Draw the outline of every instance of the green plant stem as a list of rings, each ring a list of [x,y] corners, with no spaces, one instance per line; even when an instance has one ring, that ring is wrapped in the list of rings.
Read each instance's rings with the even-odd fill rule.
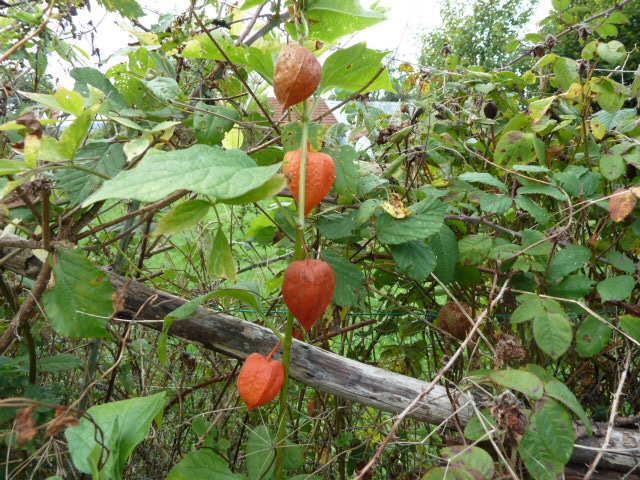
[[[292,337],[294,321],[293,315],[289,312],[287,317],[287,321],[283,346],[283,363],[285,371],[285,378],[280,397],[280,411],[277,434],[276,476],[276,480],[281,480],[284,478],[283,473],[286,432],[286,427],[289,416],[287,406],[289,379],[289,371],[291,359],[292,343]],[[301,142],[302,142],[302,156],[300,166],[300,181],[298,207],[297,237],[294,260],[300,260],[304,258],[305,254],[304,242],[305,208],[306,166],[308,151],[307,143],[308,137],[309,109],[309,101],[305,100],[303,104],[302,129]]]
[[[305,215],[306,193],[306,173],[308,150],[308,134],[309,112],[309,101],[305,100],[303,103],[302,126],[301,141],[301,150],[302,156],[300,164],[299,182],[298,215],[298,226],[297,224],[298,237],[296,243],[296,249],[295,260],[299,260],[303,258],[305,253],[304,248],[304,235]]]

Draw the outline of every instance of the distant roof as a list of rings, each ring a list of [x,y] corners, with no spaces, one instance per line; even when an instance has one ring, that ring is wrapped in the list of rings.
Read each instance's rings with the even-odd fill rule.
[[[274,120],[276,121],[280,119],[283,115],[282,107],[276,98],[269,97],[268,100],[272,110],[274,111]],[[319,103],[314,112],[314,117],[322,114],[328,111],[330,108],[324,99],[320,99]],[[331,126],[339,123],[332,112],[321,119],[320,123],[324,125]],[[285,123],[291,121],[295,121],[300,120],[293,109],[289,109],[289,115],[279,123]]]

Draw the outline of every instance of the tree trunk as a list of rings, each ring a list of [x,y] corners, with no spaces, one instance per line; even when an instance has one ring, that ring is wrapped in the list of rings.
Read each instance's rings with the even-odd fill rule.
[[[427,382],[361,363],[294,339],[290,376],[299,382],[343,399],[388,412],[399,413],[428,386]],[[277,343],[277,337],[268,329],[224,313],[201,307],[194,314],[185,319],[175,320],[168,334],[220,353],[242,359],[255,351],[267,355]],[[161,330],[165,316],[187,301],[180,298],[151,288],[138,282],[110,273],[109,277],[116,290],[124,289],[124,310],[118,313],[117,317],[139,322],[142,326]],[[454,410],[461,424],[466,424],[472,416],[474,398],[470,395],[461,395],[455,399],[456,408],[453,407],[445,388],[437,385],[408,416],[431,424],[445,425],[451,420]],[[640,431],[636,429],[614,428],[607,450],[599,465],[599,469],[629,471],[640,464]],[[606,424],[595,424],[593,437],[586,437],[583,428],[577,427],[578,437],[571,462],[581,465],[590,463],[596,455],[606,431]],[[4,267],[20,275],[35,278],[42,264],[28,249],[5,261]],[[16,249],[0,248],[0,255],[4,256]],[[4,239],[10,240],[19,238],[7,234]]]

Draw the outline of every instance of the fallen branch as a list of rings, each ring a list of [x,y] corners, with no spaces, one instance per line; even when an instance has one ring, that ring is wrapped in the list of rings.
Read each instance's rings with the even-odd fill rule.
[[[436,425],[445,424],[452,418],[453,409],[444,387],[361,363],[294,339],[290,376],[299,382],[343,399],[388,412],[401,413],[418,398],[423,397],[405,415],[410,418]],[[174,322],[169,331],[170,335],[241,360],[255,351],[267,355],[277,342],[277,338],[269,329],[201,306],[194,315]],[[640,461],[640,431],[636,429],[612,428],[607,450],[602,450],[602,441],[607,431],[607,424],[595,424],[593,437],[587,437],[583,429],[578,428],[579,433],[571,462],[582,465],[593,462],[599,452],[604,451],[599,464],[600,468],[627,472],[636,467]],[[133,280],[126,291],[125,306],[118,318],[158,330],[162,330],[163,318],[187,301]],[[6,262],[4,267],[20,275],[36,278],[42,263],[26,250]],[[456,418],[465,425],[473,414],[473,397],[463,394],[457,400]],[[131,280],[109,272],[109,278],[117,291]],[[7,255],[12,249],[0,247],[0,255]]]

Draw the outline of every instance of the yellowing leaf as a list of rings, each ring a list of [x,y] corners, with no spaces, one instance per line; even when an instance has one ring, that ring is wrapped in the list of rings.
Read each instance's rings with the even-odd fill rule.
[[[595,120],[591,120],[590,123],[590,127],[593,134],[596,138],[597,140],[601,140],[603,138],[606,133],[606,127],[601,123]]]
[[[622,189],[617,191],[610,197],[609,201],[610,219],[616,222],[619,222],[625,219],[633,210],[637,202],[636,195],[627,189]],[[636,192],[640,189],[639,187],[634,187]]]
[[[396,196],[394,196],[390,202],[384,202],[381,207],[394,218],[404,218],[408,216],[413,214],[413,212],[406,208],[403,203],[401,199]]]

